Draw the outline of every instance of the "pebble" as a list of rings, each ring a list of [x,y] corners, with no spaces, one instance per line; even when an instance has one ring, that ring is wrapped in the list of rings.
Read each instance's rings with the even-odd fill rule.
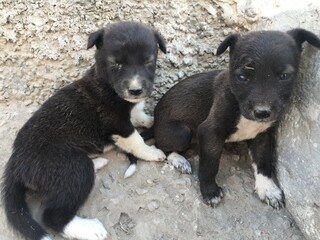
[[[136,192],[138,195],[142,195],[148,192],[147,190],[138,188],[137,190],[136,188]]]
[[[236,171],[236,168],[234,167],[230,167],[230,170],[229,170],[232,175],[234,175]]]
[[[190,66],[194,63],[193,62],[191,58],[184,58],[183,61],[184,64],[188,66]]]
[[[154,184],[153,180],[149,179],[148,178],[146,182],[151,185]]]
[[[185,75],[185,73],[183,72],[178,72],[177,75],[179,79],[180,77],[180,79],[184,77]]]
[[[159,208],[159,203],[156,201],[151,201],[147,206],[148,210],[152,212],[153,211],[154,211]]]
[[[104,188],[110,190],[111,189],[109,185],[108,181],[105,180],[105,182],[104,180],[102,184]]]
[[[240,155],[232,155],[231,158],[235,161],[239,161],[240,159]]]
[[[223,35],[226,36],[229,34],[228,30],[226,29],[224,30],[223,31]]]
[[[181,203],[185,201],[185,196],[181,194],[177,194],[179,195],[176,195],[173,201],[177,203]]]
[[[24,105],[27,106],[31,105],[33,102],[31,99],[27,99],[29,100],[24,101]]]

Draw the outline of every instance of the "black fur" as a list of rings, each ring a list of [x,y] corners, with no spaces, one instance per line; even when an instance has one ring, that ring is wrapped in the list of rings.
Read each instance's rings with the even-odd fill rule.
[[[183,152],[189,147],[192,137],[197,137],[200,149],[200,157],[199,176],[201,192],[205,202],[211,205],[215,205],[223,195],[222,190],[215,181],[219,166],[220,157],[224,144],[230,136],[238,131],[237,126],[241,116],[258,123],[270,123],[271,127],[264,132],[262,132],[252,139],[242,139],[248,140],[254,163],[257,165],[258,173],[270,179],[272,171],[271,165],[274,149],[274,136],[273,131],[274,125],[280,118],[287,106],[297,72],[300,58],[301,44],[306,41],[315,46],[320,48],[320,39],[312,33],[302,29],[295,29],[286,33],[275,31],[266,31],[252,32],[242,36],[234,34],[226,38],[218,47],[217,54],[221,54],[230,47],[230,62],[228,70],[224,70],[198,74],[183,80],[167,92],[159,102],[155,109],[154,115],[155,119],[154,123],[156,146],[166,152]],[[281,207],[283,199],[276,199],[270,203],[274,207]]]
[[[2,193],[6,216],[10,224],[27,239],[38,240],[48,234],[31,216],[25,200],[26,191],[31,190],[39,194],[42,198],[44,210],[42,218],[45,225],[58,232],[62,232],[67,223],[73,218],[78,210],[85,202],[94,184],[94,169],[92,160],[87,155],[102,153],[105,145],[112,143],[111,135],[116,134],[126,138],[135,130],[130,121],[130,112],[134,104],[124,98],[139,100],[150,95],[155,72],[158,46],[165,52],[165,43],[162,37],[156,32],[141,24],[133,22],[123,22],[110,25],[90,35],[88,42],[88,48],[96,45],[97,49],[95,57],[96,63],[81,79],[59,90],[42,105],[27,122],[18,133],[13,146],[13,152],[6,166],[3,178],[3,188]],[[143,77],[143,87],[140,96],[126,94],[128,82],[133,73]]]

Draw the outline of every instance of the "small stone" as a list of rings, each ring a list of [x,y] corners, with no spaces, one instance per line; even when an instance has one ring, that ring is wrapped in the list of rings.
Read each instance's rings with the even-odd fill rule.
[[[236,168],[234,167],[230,167],[230,170],[229,170],[232,175],[234,175],[236,171]]]
[[[24,101],[24,105],[27,106],[31,105],[33,102],[31,99],[27,99],[29,100]]]
[[[183,72],[178,72],[177,75],[179,79],[180,77],[180,79],[184,77],[185,75],[185,73]]]
[[[190,66],[194,63],[193,62],[191,58],[184,58],[183,61],[184,64],[188,66]]]
[[[159,208],[159,203],[156,201],[151,201],[147,206],[147,207],[149,210],[150,211],[154,211]]]
[[[176,195],[174,199],[174,202],[179,203],[184,202],[185,198],[184,195],[180,194],[178,195]]]
[[[231,158],[235,161],[239,161],[240,159],[240,155],[232,155],[232,157]]]
[[[146,179],[148,180],[146,182],[151,185],[155,183],[150,179]]]
[[[109,185],[108,181],[103,181],[102,185],[103,185],[104,188],[110,190],[111,189]]]
[[[224,29],[226,30],[223,30],[224,37],[225,36],[227,36],[229,34],[228,30]]]
[[[136,188],[136,192],[138,195],[142,195],[148,192],[147,190],[138,188],[137,190]]]

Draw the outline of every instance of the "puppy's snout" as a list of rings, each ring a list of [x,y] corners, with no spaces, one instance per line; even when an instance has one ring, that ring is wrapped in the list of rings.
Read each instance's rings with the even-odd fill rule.
[[[134,96],[138,96],[142,94],[143,90],[140,88],[136,88],[138,89],[129,89],[128,91],[130,95]]]
[[[256,119],[260,119],[261,120],[269,118],[271,115],[271,108],[266,106],[259,106],[255,108],[253,112]]]

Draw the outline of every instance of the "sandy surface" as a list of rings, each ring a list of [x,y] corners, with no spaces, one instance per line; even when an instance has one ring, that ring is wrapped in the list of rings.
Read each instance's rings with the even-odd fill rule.
[[[152,240],[205,239],[303,239],[302,235],[286,209],[276,210],[261,202],[253,192],[254,184],[253,175],[249,163],[244,155],[239,156],[227,152],[223,155],[217,181],[223,187],[225,196],[219,206],[211,208],[202,203],[197,175],[198,158],[196,150],[191,150],[187,153],[195,171],[192,175],[181,174],[166,163],[154,163],[139,161],[137,171],[132,177],[124,180],[123,175],[128,165],[125,155],[118,151],[112,151],[105,156],[110,160],[108,165],[97,173],[95,186],[88,200],[79,213],[83,217],[97,218],[103,222],[113,240],[118,239],[135,239],[139,240],[148,239]],[[0,165],[2,173],[5,164],[10,155],[13,141],[18,130],[29,117],[37,106],[14,103],[0,104]],[[6,223],[1,203],[0,212],[0,228],[2,240],[19,239],[10,229]],[[52,233],[55,239],[62,239],[59,235]]]

